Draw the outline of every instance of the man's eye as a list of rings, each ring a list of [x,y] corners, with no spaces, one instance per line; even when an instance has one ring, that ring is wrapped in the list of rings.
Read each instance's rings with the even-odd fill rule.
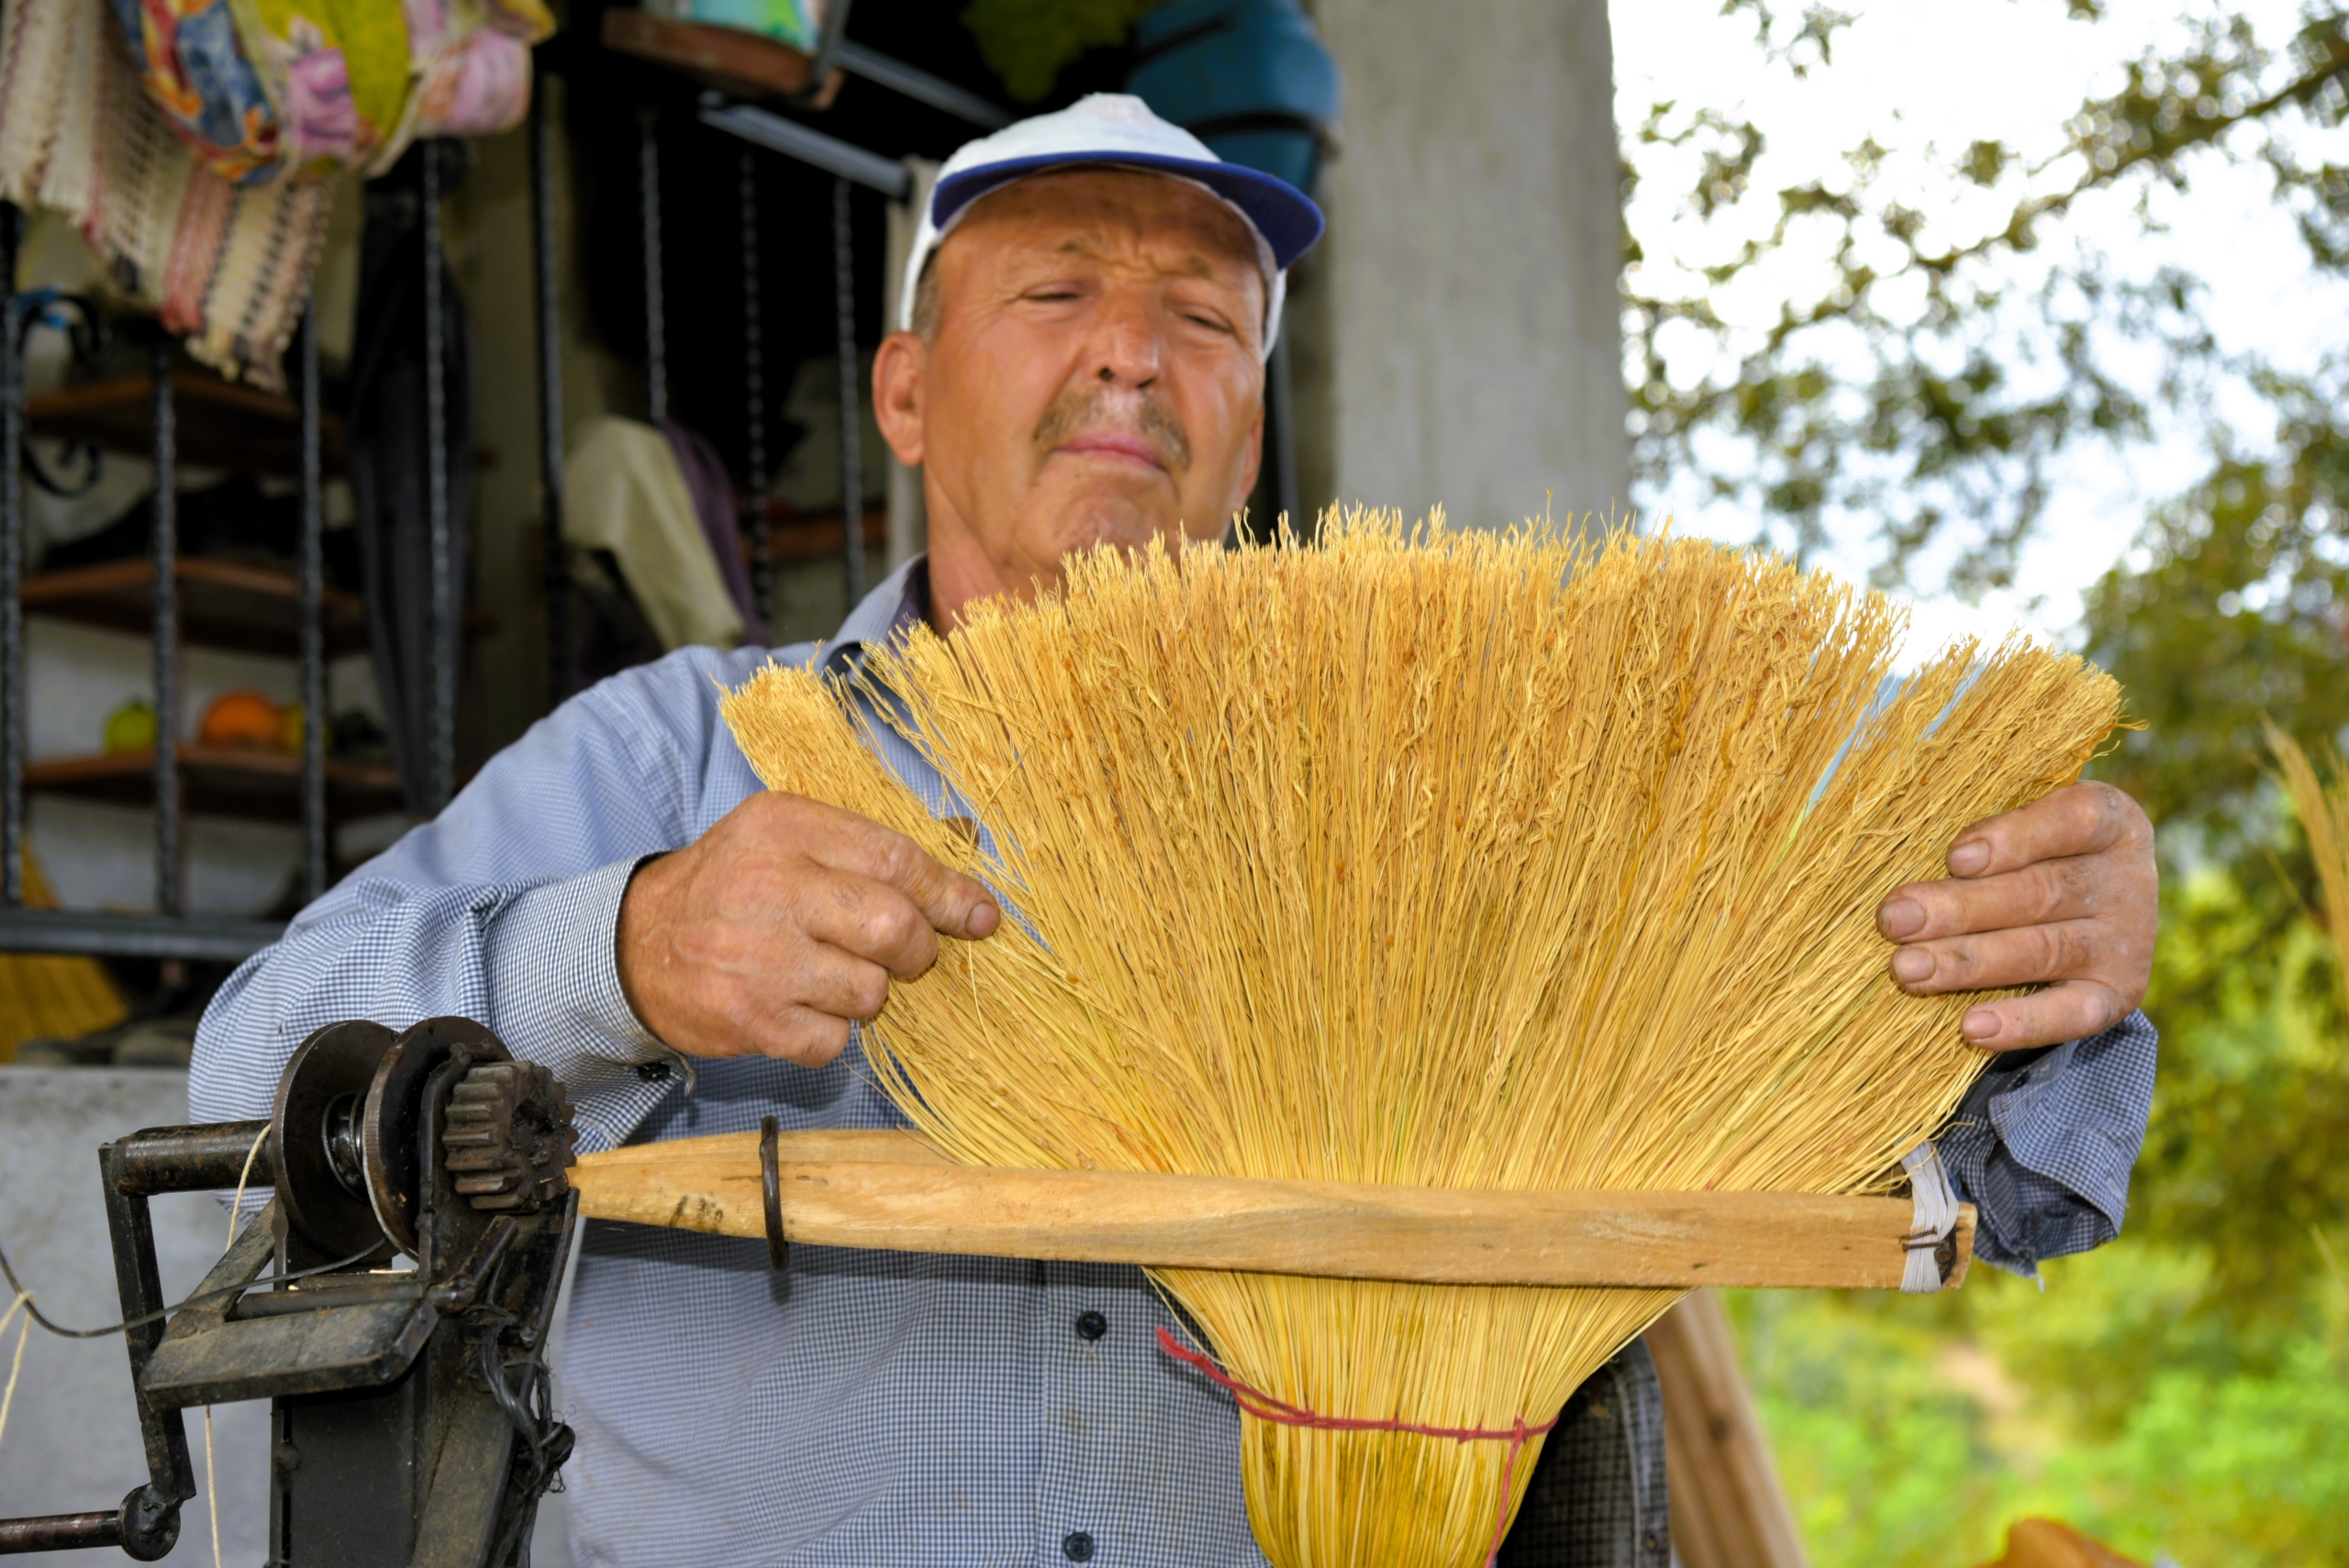
[[[1230,334],[1232,329],[1229,323],[1218,317],[1196,312],[1185,312],[1185,317],[1193,323],[1218,333]]]

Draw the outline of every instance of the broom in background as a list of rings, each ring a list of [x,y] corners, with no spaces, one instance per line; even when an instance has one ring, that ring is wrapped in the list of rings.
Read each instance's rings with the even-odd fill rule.
[[[112,978],[96,960],[85,957],[0,953],[0,1063],[12,1062],[24,1041],[34,1039],[72,1039],[121,1023],[129,1011]],[[25,906],[37,909],[56,907],[56,899],[28,845],[22,861]]]
[[[1903,619],[1887,602],[1770,558],[1685,540],[1461,532],[1362,511],[1328,520],[1319,547],[1085,555],[1035,605],[978,605],[951,639],[923,631],[870,659],[863,681],[882,721],[815,673],[769,667],[724,701],[727,719],[764,782],[872,815],[997,889],[1011,917],[992,941],[948,944],[928,977],[897,988],[869,1034],[869,1063],[896,1104],[951,1156],[975,1165],[1110,1169],[1488,1189],[1887,1191],[1895,1162],[1944,1120],[1982,1063],[1955,1028],[1971,997],[1908,998],[1889,983],[1872,910],[1900,882],[1933,875],[1957,830],[2070,780],[2118,719],[2117,686],[2082,662],[2022,642],[1952,648],[1901,682],[1889,673]],[[1296,1423],[1296,1417],[1499,1434],[1540,1430],[1583,1379],[1671,1304],[1672,1291],[1454,1286],[1155,1270],[1241,1385],[1243,1482],[1256,1539],[1279,1568],[1475,1564],[1490,1555],[1532,1468],[1530,1446]],[[888,775],[858,731],[886,721],[929,755],[985,834],[975,846]]]
[[[2322,923],[2337,953],[2344,1009],[2349,1012],[2349,763],[2336,751],[2332,759],[2330,787],[2322,782],[2302,748],[2270,721],[2266,726],[2267,740],[2281,770],[2283,784],[2299,818],[2320,881],[2324,909]]]

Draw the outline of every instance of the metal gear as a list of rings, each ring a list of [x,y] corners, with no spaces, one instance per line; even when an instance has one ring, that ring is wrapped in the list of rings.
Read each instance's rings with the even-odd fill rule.
[[[509,1060],[473,1067],[451,1093],[441,1140],[445,1164],[456,1189],[478,1211],[534,1214],[560,1204],[570,1190],[565,1168],[576,1162],[573,1149],[577,1137],[566,1095],[549,1069],[535,1063]]]

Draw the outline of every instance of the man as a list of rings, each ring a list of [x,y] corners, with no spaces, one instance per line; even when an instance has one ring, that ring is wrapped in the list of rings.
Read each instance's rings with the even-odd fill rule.
[[[489,766],[444,814],[347,879],[225,985],[201,1028],[191,1100],[206,1119],[263,1115],[282,1062],[308,1030],[335,1018],[471,1015],[568,1084],[586,1146],[750,1129],[773,1114],[788,1129],[901,1125],[864,1073],[855,1024],[934,961],[940,933],[983,940],[1002,919],[987,892],[872,822],[811,801],[763,794],[717,717],[717,686],[739,684],[769,653],[690,649],[567,702]],[[664,1229],[589,1226],[571,1308],[564,1396],[581,1440],[568,1475],[578,1555],[592,1564],[1259,1563],[1240,1496],[1233,1407],[1152,1348],[1165,1311],[1137,1269],[794,1248],[786,1274],[769,1273],[762,1247]],[[1319,235],[1319,211],[1279,182],[1228,166],[1130,98],[1097,97],[968,146],[945,166],[909,268],[907,320],[877,354],[874,393],[892,450],[924,470],[932,548],[853,609],[834,641],[773,656],[840,669],[918,619],[950,631],[967,605],[1054,580],[1063,553],[1098,541],[1213,540],[1255,479],[1264,373],[1286,267]],[[2018,1266],[2109,1239],[2118,1223],[2150,1093],[2152,1032],[2130,1016],[2145,983],[2153,930],[2151,838],[2141,813],[2112,791],[2083,785],[1967,831],[1949,857],[1958,880],[1899,889],[1878,914],[1900,982],[1918,992],[2053,983],[1965,1015],[1965,1033],[1986,1051],[2056,1050],[1992,1076],[1943,1147],[1984,1213],[1984,1255]],[[1661,1455],[1653,1373],[1636,1350],[1609,1368],[1551,1445],[1505,1561],[1542,1564],[1663,1561]],[[884,741],[890,765],[939,810],[940,783],[903,745]]]

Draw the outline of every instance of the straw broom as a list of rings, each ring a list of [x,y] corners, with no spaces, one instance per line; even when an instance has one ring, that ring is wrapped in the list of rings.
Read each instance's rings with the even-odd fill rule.
[[[2268,743],[2278,762],[2284,785],[2299,818],[2319,878],[2324,909],[2323,923],[2337,954],[2344,1008],[2349,1008],[2349,763],[2336,751],[2332,761],[2330,785],[2322,783],[2303,750],[2271,721],[2266,727]]]
[[[922,631],[867,662],[863,688],[988,831],[977,845],[928,813],[874,759],[842,694],[812,673],[770,667],[725,700],[726,717],[764,781],[870,814],[997,889],[1011,918],[991,941],[948,944],[930,976],[898,988],[869,1035],[870,1064],[905,1113],[955,1159],[992,1166],[1112,1169],[1498,1189],[1885,1191],[1887,1170],[1944,1120],[1982,1063],[1955,1027],[1971,997],[1909,999],[1889,984],[1872,909],[1894,885],[1932,874],[1960,828],[2070,780],[2117,719],[2117,686],[2083,662],[2022,642],[1953,648],[1899,684],[1888,676],[1903,621],[1889,604],[1771,559],[1685,540],[1470,534],[1361,511],[1329,520],[1319,548],[1083,556],[1038,604],[976,606],[951,639]],[[1494,1430],[1549,1420],[1583,1379],[1671,1304],[1673,1292],[1433,1285],[1155,1270],[1233,1378],[1319,1415]],[[1390,1431],[1313,1431],[1242,1414],[1243,1485],[1257,1540],[1280,1568],[1483,1562],[1523,1491],[1532,1451]]]

